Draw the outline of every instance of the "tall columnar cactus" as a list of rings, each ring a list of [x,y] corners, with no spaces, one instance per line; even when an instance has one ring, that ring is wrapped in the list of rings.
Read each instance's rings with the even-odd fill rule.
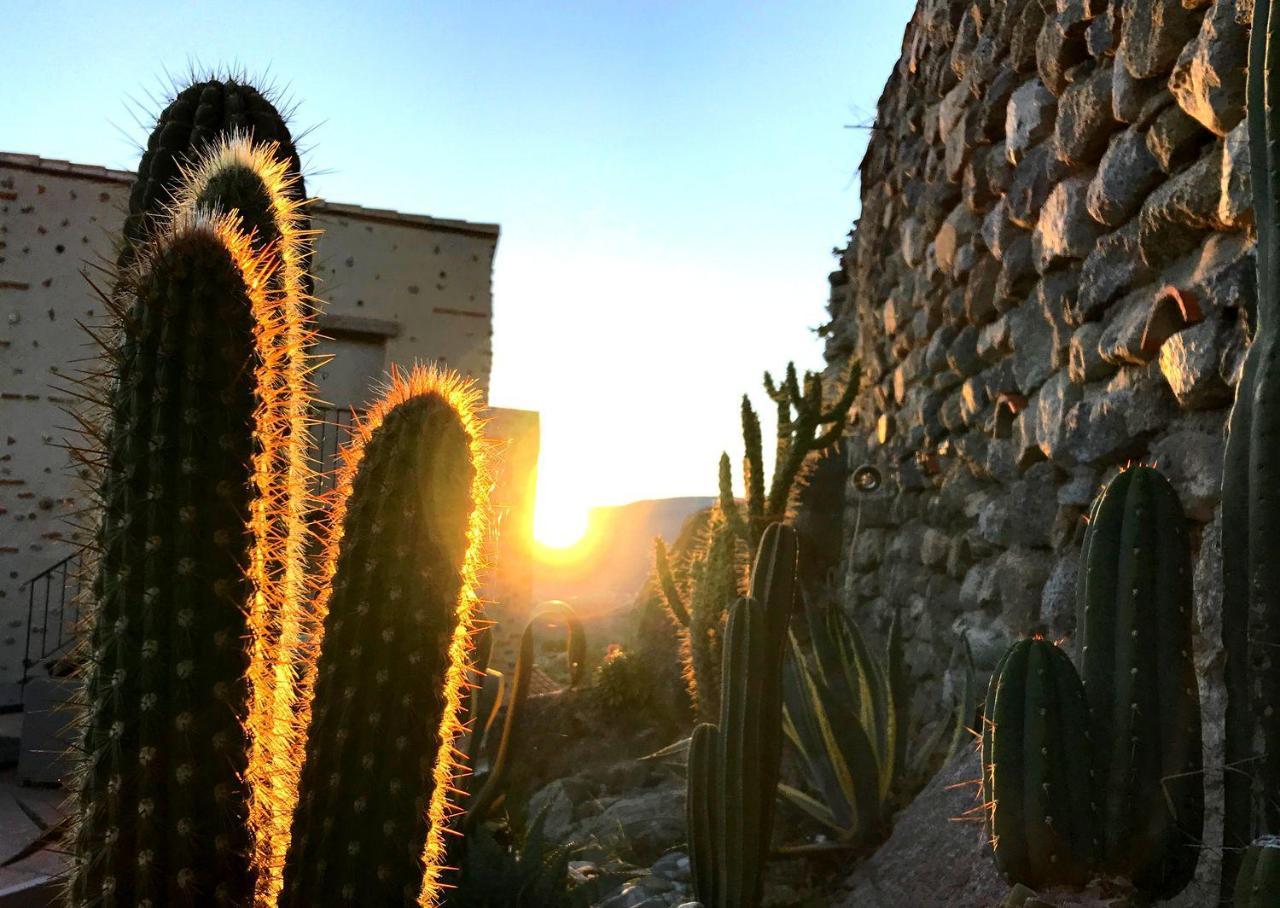
[[[359,426],[355,443],[345,451],[324,574],[330,580],[321,605],[323,631],[299,708],[310,721],[279,902],[280,906],[439,904],[445,824],[458,808],[450,803],[466,677],[489,480],[477,417],[480,395],[475,385],[448,372],[418,367],[406,376],[394,372],[389,390]]]
[[[1275,143],[1280,140],[1280,66],[1275,58],[1280,46],[1274,38],[1280,28],[1271,0],[1260,0],[1255,4],[1249,52],[1246,101],[1257,243],[1257,306],[1253,340],[1246,357],[1231,416],[1224,460],[1222,499],[1222,636],[1227,703],[1224,732],[1224,788],[1223,857],[1220,898],[1230,904],[1236,869],[1254,831],[1280,832],[1280,711],[1272,707],[1280,698],[1280,571],[1272,544],[1280,528],[1280,465],[1272,455],[1280,438],[1280,366],[1276,330],[1280,322],[1280,259],[1275,245],[1280,237],[1280,163],[1275,156]]]
[[[1099,824],[1103,832],[1103,869],[1130,879],[1139,889],[1155,897],[1168,897],[1184,888],[1194,875],[1202,835],[1204,800],[1200,705],[1192,651],[1192,571],[1186,522],[1176,491],[1157,470],[1140,466],[1125,470],[1110,481],[1095,511],[1087,549],[1082,554],[1081,581],[1084,585],[1083,677],[1092,714]]]
[[[1089,881],[1100,837],[1095,811],[1096,793],[1091,781],[1091,747],[1088,704],[1079,676],[1066,655],[1052,643],[1042,639],[1023,639],[1014,644],[999,663],[988,690],[982,740],[982,790],[989,811],[988,830],[998,868],[1010,882],[1033,887],[1056,884],[1079,885]]]
[[[738,600],[731,609],[725,640],[721,707],[718,726],[702,723],[696,727],[690,748],[687,803],[694,895],[708,908],[755,908],[762,899],[765,862],[768,858],[782,744],[782,674],[788,624],[794,601],[797,552],[794,529],[774,524],[763,533],[752,574],[751,597]]]
[[[1280,904],[1280,836],[1264,836],[1254,841],[1242,856],[1242,860],[1234,884],[1234,908],[1277,908]]]
[[[279,242],[257,249],[235,214],[213,215],[178,203],[118,287],[111,304],[121,309],[119,339],[108,351],[112,367],[100,492],[104,511],[98,532],[99,565],[87,635],[84,730],[71,892],[74,904],[113,905],[244,904],[252,896],[257,866],[271,855],[276,802],[269,788],[256,784],[273,773],[263,736],[290,722],[275,712],[281,622],[296,605],[292,583],[300,570],[280,533],[301,509],[296,488],[279,483],[274,464],[299,463],[304,429],[287,395],[305,392],[301,357],[288,349],[284,339],[305,330],[297,298],[271,275],[278,265]]]

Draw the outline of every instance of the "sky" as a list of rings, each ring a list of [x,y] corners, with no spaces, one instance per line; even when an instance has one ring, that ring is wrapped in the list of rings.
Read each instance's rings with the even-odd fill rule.
[[[539,410],[542,430],[537,523],[543,541],[568,541],[590,507],[650,498],[713,494],[720,451],[740,462],[739,399],[748,391],[767,420],[760,375],[794,360],[801,369],[822,369],[822,341],[812,330],[826,321],[827,276],[858,212],[857,171],[877,99],[897,57],[913,0],[774,2],[384,2],[93,2],[0,0],[7,36],[0,68],[0,149],[134,170],[147,125],[170,91],[171,77],[233,66],[279,86],[295,104],[294,131],[310,128],[302,149],[308,191],[330,200],[502,225],[494,272],[492,405]]]

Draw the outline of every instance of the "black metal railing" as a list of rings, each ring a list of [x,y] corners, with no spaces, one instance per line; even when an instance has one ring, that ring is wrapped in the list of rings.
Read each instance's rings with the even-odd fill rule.
[[[63,655],[75,642],[82,588],[85,582],[86,554],[83,549],[71,554],[25,582],[19,590],[27,593],[26,639],[22,668],[21,687],[23,692],[35,666]]]
[[[336,482],[336,470],[340,465],[339,450],[349,439],[361,413],[350,408],[314,407],[311,412],[312,424],[312,462],[316,472],[315,480],[317,493],[329,492]]]

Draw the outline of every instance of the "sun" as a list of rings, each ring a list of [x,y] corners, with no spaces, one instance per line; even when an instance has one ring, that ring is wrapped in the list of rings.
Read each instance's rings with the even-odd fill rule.
[[[562,501],[547,501],[540,497],[536,507],[534,525],[534,537],[541,546],[553,549],[566,549],[574,546],[583,540],[589,525],[589,513],[587,507],[574,502]]]

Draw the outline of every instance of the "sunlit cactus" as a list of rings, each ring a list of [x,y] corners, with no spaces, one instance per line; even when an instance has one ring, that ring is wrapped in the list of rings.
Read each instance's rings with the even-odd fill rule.
[[[469,683],[469,651],[489,481],[477,412],[481,394],[473,383],[437,369],[418,367],[406,375],[395,372],[385,395],[359,424],[353,443],[344,452],[323,575],[328,581],[319,609],[324,619],[300,701],[301,718],[309,723],[279,901],[280,906],[439,904],[446,823],[459,808],[452,800],[462,699]]]
[[[208,149],[234,134],[244,135],[260,145],[274,143],[288,179],[286,194],[291,201],[300,202],[306,197],[297,150],[285,120],[270,99],[256,88],[234,78],[210,78],[190,85],[178,92],[161,113],[149,137],[131,191],[123,233],[122,266],[132,261],[137,246],[149,236],[155,220],[169,209],[172,196],[181,189],[184,165],[205,155]]]
[[[289,591],[299,575],[287,529],[301,511],[305,474],[279,476],[275,463],[295,463],[306,473],[299,447],[305,435],[290,395],[305,394],[301,354],[287,343],[305,332],[299,302],[274,275],[278,243],[256,249],[236,214],[211,214],[178,204],[119,286],[112,304],[120,308],[119,338],[107,348],[112,367],[106,426],[101,430],[103,515],[97,535],[99,564],[85,645],[84,731],[71,887],[72,903],[102,905],[247,904],[253,892],[259,855],[268,851],[274,799],[267,791],[255,797],[253,755],[274,723],[256,704],[274,699],[280,622],[296,604]]]
[[[1199,694],[1193,658],[1192,571],[1188,530],[1177,492],[1154,468],[1138,466],[1122,471],[1108,485],[1094,511],[1087,547],[1082,554],[1080,580],[1084,587],[1083,678],[1091,710],[1096,762],[1094,771],[1102,844],[1100,856],[1104,870],[1129,879],[1139,890],[1153,897],[1167,898],[1183,889],[1194,875],[1202,837],[1204,790]]]
[[[1010,882],[1031,887],[1056,884],[1080,885],[1089,881],[1101,836],[1096,819],[1096,794],[1091,779],[1092,745],[1089,728],[1089,709],[1080,678],[1067,656],[1054,643],[1041,639],[1023,639],[1014,644],[998,664],[988,689],[982,738],[982,794],[988,810],[988,833],[999,870]]]

